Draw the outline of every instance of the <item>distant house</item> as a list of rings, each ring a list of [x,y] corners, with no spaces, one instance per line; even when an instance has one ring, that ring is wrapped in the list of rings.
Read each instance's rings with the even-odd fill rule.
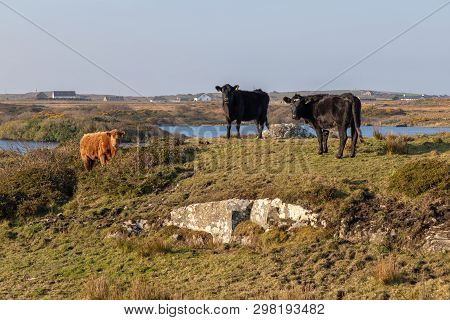
[[[124,97],[122,96],[105,96],[103,100],[103,101],[107,102],[108,101],[124,101]]]
[[[40,92],[36,94],[36,99],[39,100],[44,100],[48,99],[48,97],[44,92]]]
[[[198,97],[194,98],[194,101],[208,102],[212,101],[212,100],[211,96],[210,96],[206,94],[203,94]]]
[[[77,99],[77,96],[75,91],[53,91],[52,94],[52,99],[70,100]]]

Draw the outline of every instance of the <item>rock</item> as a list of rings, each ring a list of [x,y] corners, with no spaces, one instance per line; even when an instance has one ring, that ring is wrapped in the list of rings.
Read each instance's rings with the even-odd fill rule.
[[[263,132],[263,138],[276,138],[280,139],[295,138],[305,138],[314,137],[310,131],[307,127],[296,124],[271,124],[270,129]]]
[[[425,240],[424,248],[430,251],[441,252],[445,252],[450,251],[450,223],[446,223],[433,227],[426,233]]]
[[[117,231],[118,232],[108,233],[105,238],[108,239],[122,239],[126,237],[123,232]]]
[[[263,199],[255,200],[252,207],[250,219],[253,222],[259,225],[265,229],[269,229],[270,225],[282,224],[281,220],[291,220],[296,223],[296,227],[303,225],[308,225],[317,226],[318,214],[313,213],[309,210],[299,205],[288,204],[284,203],[278,198],[272,200],[268,199]]]
[[[138,235],[143,231],[149,228],[148,221],[143,219],[139,219],[135,220],[129,220],[122,223],[122,225],[125,229],[127,231],[128,235]]]
[[[261,199],[253,201],[253,204],[250,215],[250,220],[255,223],[259,225],[265,229],[269,228],[269,215],[273,212],[276,207],[272,206],[272,201],[269,199]]]
[[[182,228],[186,228],[197,231],[205,231],[212,235],[214,242],[225,243],[229,243],[232,239],[232,234],[237,224],[245,220],[249,220],[267,230],[274,225],[285,230],[305,225],[318,226],[318,214],[299,205],[287,204],[283,203],[279,198],[271,200],[267,199],[247,200],[233,199],[216,202],[199,203],[176,209],[171,212],[171,219],[168,225],[174,225]],[[246,242],[245,239],[239,242]]]
[[[317,219],[318,215],[316,214],[312,214],[311,210],[306,209],[300,205],[286,204],[283,203],[279,210],[279,217],[282,219],[290,219],[296,221],[303,222],[307,224],[316,225],[317,223]]]
[[[176,209],[171,212],[171,224],[184,228],[188,228],[197,231],[204,231],[212,235],[214,242],[222,243],[226,243],[230,242],[232,233],[238,223],[242,221],[250,219],[250,213],[253,201],[249,200],[232,199],[221,201],[194,204]]]

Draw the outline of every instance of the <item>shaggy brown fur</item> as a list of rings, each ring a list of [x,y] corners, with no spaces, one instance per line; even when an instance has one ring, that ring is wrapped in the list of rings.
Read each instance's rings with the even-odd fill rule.
[[[80,141],[80,152],[83,163],[86,170],[90,170],[93,168],[94,162],[97,158],[99,160],[102,166],[106,165],[116,154],[119,141],[118,142],[119,138],[125,134],[125,132],[115,129],[105,132],[88,133],[83,136]]]

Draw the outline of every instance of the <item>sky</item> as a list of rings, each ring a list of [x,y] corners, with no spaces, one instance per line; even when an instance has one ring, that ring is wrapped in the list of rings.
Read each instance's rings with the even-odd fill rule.
[[[150,96],[167,94],[213,92],[216,85],[239,84],[242,89],[262,88],[267,91],[292,91],[315,90],[347,68],[397,35],[446,2],[446,0],[388,0],[367,1],[347,0],[338,1],[326,0],[307,1],[283,0],[202,0],[129,0],[0,0],[0,93],[15,93],[52,90],[75,90],[79,93],[91,93]],[[450,4],[437,13],[325,87],[324,90],[341,89],[363,89],[436,94],[450,94]],[[1,4],[7,4],[63,42],[95,63],[121,81],[112,78]]]

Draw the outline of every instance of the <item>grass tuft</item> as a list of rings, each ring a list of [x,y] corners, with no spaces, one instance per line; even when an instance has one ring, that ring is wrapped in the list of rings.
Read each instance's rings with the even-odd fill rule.
[[[82,296],[83,299],[92,300],[115,300],[120,298],[120,292],[117,287],[109,280],[104,276],[97,278],[91,278],[86,282]]]
[[[373,137],[377,140],[384,140],[385,138],[385,137],[378,128],[374,127],[376,128],[373,128]]]
[[[373,269],[373,273],[375,278],[384,284],[393,284],[399,282],[401,279],[401,274],[398,269],[395,257],[393,256],[389,256],[378,261],[377,261]]]
[[[392,135],[388,135],[385,140],[386,140],[385,144],[387,153],[390,154],[397,154],[401,155],[404,154],[408,154],[408,144],[407,139],[404,138],[406,137]]]

